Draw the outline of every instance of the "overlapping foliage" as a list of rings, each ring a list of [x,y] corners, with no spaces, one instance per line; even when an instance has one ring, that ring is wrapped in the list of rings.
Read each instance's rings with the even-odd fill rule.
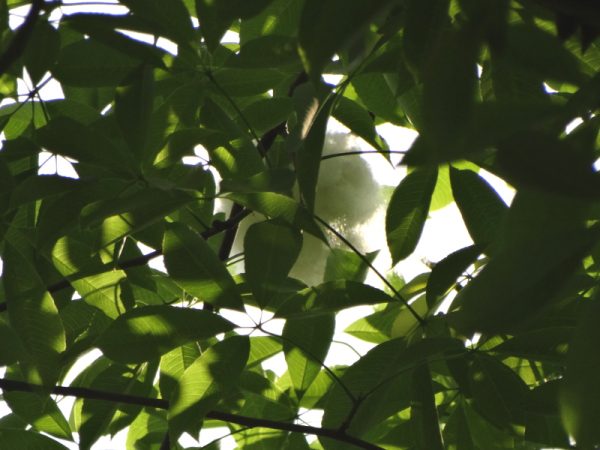
[[[75,440],[86,450],[102,436],[128,428],[128,449],[180,449],[179,436],[216,426],[229,426],[240,449],[483,449],[596,448],[600,443],[600,339],[598,286],[600,179],[593,166],[599,155],[597,110],[600,104],[600,7],[592,0],[121,0],[119,14],[60,13],[61,2],[1,0],[0,123],[4,136],[0,153],[1,273],[0,362],[7,370],[0,383],[10,414],[0,419],[0,448],[62,448],[61,440]],[[447,182],[474,243],[437,262],[429,272],[403,285],[382,275],[385,290],[363,284],[372,258],[350,246],[332,251],[321,285],[310,286],[288,276],[307,233],[325,241],[338,231],[313,213],[328,117],[335,117],[387,158],[390,150],[374,128],[385,122],[418,130],[419,136],[402,161],[411,171],[396,188],[387,207],[385,233],[394,265],[415,252],[437,183]],[[357,305],[373,305],[373,313],[355,322],[354,334],[376,345],[350,366],[325,367],[338,312]],[[281,336],[253,334],[222,316],[253,307],[286,321]],[[265,219],[249,228],[244,241],[245,273],[237,273],[228,265],[238,223],[252,211]],[[38,174],[38,158],[42,151],[70,159],[78,178]],[[482,168],[509,182],[517,191],[509,208],[477,172]],[[65,386],[65,374],[92,348],[104,354]],[[204,147],[221,181],[204,165],[183,164],[198,145]],[[283,352],[288,370],[279,377],[260,366],[265,359]],[[51,79],[60,82],[65,98],[43,101],[38,90]],[[23,25],[11,31],[7,21],[14,8],[32,3]],[[298,417],[305,410],[323,410],[322,427],[305,426]],[[69,420],[57,406],[57,394],[77,397]],[[217,198],[234,204],[229,217],[215,211]],[[151,268],[150,261],[163,255],[167,273]],[[223,44],[226,31],[239,33],[239,44]],[[161,37],[174,43],[175,55],[156,44]],[[322,74],[343,75],[338,85],[326,84]],[[25,73],[31,86],[28,93],[16,88]]]

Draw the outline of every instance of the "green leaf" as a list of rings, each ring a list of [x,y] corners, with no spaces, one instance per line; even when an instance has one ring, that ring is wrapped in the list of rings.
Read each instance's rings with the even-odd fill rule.
[[[384,292],[371,286],[357,282],[341,280],[335,280],[316,286],[307,288],[300,291],[286,300],[276,312],[276,316],[289,318],[294,316],[305,317],[334,312],[347,308],[361,305],[394,302],[395,300]]]
[[[435,265],[427,282],[426,297],[428,306],[432,307],[437,304],[438,300],[446,294],[448,290],[457,284],[457,280],[467,269],[467,268],[475,262],[481,253],[481,246],[473,245],[456,251],[447,256]]]
[[[327,241],[325,236],[314,220],[311,214],[300,204],[288,196],[272,192],[264,192],[262,193],[250,193],[246,194],[240,193],[235,193],[227,195],[228,198],[253,210],[261,213],[271,218],[280,219],[294,226],[302,229],[325,242]]]
[[[23,56],[24,62],[28,72],[34,84],[38,83],[46,72],[50,70],[58,55],[60,48],[60,41],[59,32],[46,21],[42,21],[37,23],[29,40]]]
[[[325,270],[324,281],[346,280],[349,281],[364,282],[369,269],[369,267],[365,261],[354,252],[336,248],[332,248],[327,258],[326,266]],[[372,263],[379,252],[376,251],[365,254],[366,260]]]
[[[250,338],[250,352],[247,365],[249,368],[260,363],[282,351],[282,344],[279,340],[269,336],[256,336]]]
[[[470,425],[467,419],[462,402],[460,402],[453,411],[450,416],[443,431],[444,441],[449,446],[454,445],[457,450],[476,450],[471,433]]]
[[[91,256],[93,252],[87,243],[72,237],[63,237],[53,247],[51,256],[53,264],[60,274],[64,276],[87,303],[99,309],[108,317],[114,319],[124,312],[125,308],[120,297],[120,285],[127,276],[123,270],[112,270],[108,267],[103,265],[99,258]]]
[[[196,0],[195,2],[197,15],[200,22],[200,29],[209,49],[214,51],[226,31],[227,31],[234,19],[239,18],[248,19],[258,14],[270,4],[274,0],[257,0],[250,2],[243,0],[222,0],[215,2],[208,0]]]
[[[477,68],[476,63],[478,51],[478,44],[476,39],[465,32],[454,32],[446,31],[440,36],[424,72],[423,77],[423,89],[422,112],[423,122],[421,131],[424,140],[432,145],[434,153],[440,153],[451,152],[461,141],[464,132],[470,120],[474,105],[477,76]]]
[[[546,133],[531,130],[527,132],[515,133],[509,138],[500,143],[499,148],[496,167],[506,180],[518,188],[522,187],[540,189],[546,192],[572,196],[579,198],[598,198],[596,193],[600,183],[600,178],[592,165],[593,157],[593,150],[587,145],[577,145],[565,140],[559,140],[555,137]],[[564,163],[568,157],[569,163]]]
[[[149,140],[151,137],[151,118],[153,110],[154,94],[154,77],[152,68],[146,65],[140,67],[132,81],[132,83],[125,86],[118,87],[115,96],[114,111],[116,120],[120,127],[124,138],[130,148],[131,153],[136,156],[137,160],[148,162],[148,154]],[[167,12],[172,8],[166,8]]]
[[[4,429],[0,429],[0,446],[6,448],[40,450],[67,450],[67,447],[52,439],[36,432],[30,430]]]
[[[299,44],[299,50],[306,71],[313,80],[318,80],[325,67],[334,55],[359,34],[365,32],[367,27],[376,14],[384,10],[390,2],[383,0],[372,1],[366,0],[355,0],[351,2],[345,2],[341,0],[330,0],[326,1],[314,0],[306,0],[300,21],[298,36]],[[345,11],[341,16],[340,11]]]
[[[61,82],[71,86],[82,87],[100,87],[117,86],[127,78],[141,63],[140,59],[134,58],[92,39],[84,39],[70,44],[62,48],[55,66],[52,70],[53,75]]]
[[[300,65],[300,60],[297,51],[297,40],[291,37],[279,35],[264,35],[248,41],[241,46],[238,58],[229,60],[228,64],[235,66],[247,68],[277,68],[279,67],[289,69]]]
[[[292,101],[287,98],[264,98],[252,103],[242,110],[243,115],[248,121],[255,133],[262,135],[287,120],[293,109]]]
[[[403,104],[402,99],[397,97],[413,85],[411,84],[407,86],[398,86],[397,91],[391,87],[383,73],[362,73],[353,78],[351,83],[366,109],[379,117],[396,125],[403,126],[407,125],[405,114],[409,114],[408,108]]]
[[[105,331],[95,344],[105,355],[113,360],[124,363],[138,363],[156,358],[188,342],[204,339],[232,330],[235,325],[209,311],[166,306],[150,306],[135,308],[118,317]]]
[[[138,17],[149,24],[156,34],[160,34],[172,40],[181,45],[189,45],[193,40],[195,35],[190,15],[182,0],[124,0],[123,3],[128,7],[135,17]]]
[[[413,371],[411,387],[412,394],[411,405],[411,423],[415,437],[416,447],[418,449],[444,450],[437,411],[430,370],[427,364],[422,364]]]
[[[219,87],[230,96],[239,97],[251,96],[265,93],[269,90],[274,88],[282,82],[288,77],[288,73],[275,69],[223,68],[215,71],[212,75]]]
[[[471,365],[469,375],[471,382],[471,390],[473,397],[474,407],[492,423],[501,428],[508,428],[513,424],[524,424],[524,407],[528,399],[529,389],[520,377],[505,365],[496,359],[480,355],[474,359]]]
[[[284,353],[292,383],[298,397],[302,397],[304,393],[310,386],[320,372],[331,343],[335,329],[335,318],[333,314],[325,314],[314,317],[304,318],[291,318],[286,320],[282,335]]]
[[[341,381],[354,395],[362,400],[354,412],[349,414],[354,408],[351,400],[339,383],[335,384],[327,399],[323,421],[323,427],[337,428],[350,418],[347,430],[352,436],[360,436],[375,425],[396,413],[410,406],[411,398],[411,380],[414,369],[434,358],[454,357],[465,351],[462,342],[454,339],[438,338],[429,338],[407,347],[405,339],[393,339],[375,347],[344,372]],[[326,446],[326,448],[335,448],[335,446]]]
[[[233,279],[221,261],[203,238],[194,233],[182,224],[173,223],[168,226],[164,236],[163,249],[166,268],[173,280],[187,292],[196,297],[201,301],[210,303],[217,307],[229,308],[243,311],[244,307],[237,287]]]
[[[197,342],[189,342],[178,347],[163,355],[160,362],[160,374],[159,385],[162,398],[170,398],[172,393],[176,387],[178,381],[186,370],[201,354],[200,348]]]
[[[437,177],[437,169],[417,169],[407,175],[395,189],[387,209],[386,218],[386,231],[387,241],[394,265],[411,254],[415,250],[422,232],[428,212]]]
[[[596,238],[596,231],[587,229],[582,221],[588,206],[568,198],[547,195],[537,192],[519,191],[514,200],[498,238],[501,245],[481,272],[461,292],[456,300],[461,304],[461,310],[457,315],[455,325],[463,331],[506,332],[517,329],[531,320],[546,306],[552,303],[561,287],[565,285]]]
[[[12,240],[5,242],[3,257],[3,283],[8,306],[8,319],[11,327],[19,337],[26,351],[19,359],[24,366],[27,381],[37,384],[54,384],[58,378],[61,370],[60,359],[60,353],[66,349],[66,341],[64,328],[54,300],[47,290],[32,261],[27,255],[32,249],[28,249],[27,244],[16,246],[17,242],[22,238],[15,231],[8,236]]]
[[[597,297],[585,302],[572,339],[569,346],[564,383],[560,397],[560,406],[563,424],[568,432],[576,441],[577,446],[583,448],[592,448],[600,442],[600,431],[597,425],[600,414],[600,391],[596,376],[600,367],[600,358],[596,350],[600,339],[600,331],[597,325],[597,318],[600,311],[600,303]]]
[[[53,175],[40,175],[27,178],[17,185],[13,191],[10,200],[10,208],[16,208],[24,204],[36,201],[51,196],[80,189],[83,183],[77,180],[70,178]]]
[[[406,8],[405,23],[403,35],[403,48],[406,60],[412,66],[413,70],[420,72],[424,68],[438,41],[442,32],[449,22],[448,9],[450,4],[449,0],[408,0]]]
[[[89,450],[94,442],[101,436],[105,434],[114,434],[124,426],[128,426],[142,409],[140,405],[123,404],[94,399],[84,399],[81,406],[81,422],[78,429],[80,440],[79,445],[82,450]],[[135,396],[149,397],[152,390],[152,385],[156,371],[149,366],[144,369],[133,370],[126,366],[114,364],[107,367],[94,376],[89,385],[91,389],[108,392],[112,391]],[[156,365],[152,368],[156,370]]]
[[[5,366],[11,365],[19,360],[25,352],[24,346],[16,332],[13,328],[11,328],[4,318],[0,318],[0,365]]]
[[[335,100],[331,97],[323,102],[320,95],[313,91],[311,85],[304,85],[305,89],[297,88],[294,94],[299,97],[296,101],[308,108],[299,123],[299,145],[296,150],[295,165],[296,173],[301,196],[309,211],[314,211],[316,194],[316,190],[328,119]]]
[[[520,24],[516,24],[508,28],[506,54],[512,61],[514,66],[521,66],[533,72],[545,81],[563,81],[575,84],[581,84],[585,79],[581,70],[581,65],[575,56],[564,47],[557,38],[535,26]]]
[[[131,154],[124,152],[112,142],[107,136],[92,129],[74,120],[59,116],[37,132],[37,140],[40,145],[50,151],[79,161],[111,170],[121,174],[131,174],[132,168],[137,165]]]
[[[140,413],[132,423],[127,434],[126,446],[126,450],[137,450],[141,448],[153,450],[157,449],[156,444],[162,441],[168,429],[166,417],[166,412],[158,410],[146,409]]]
[[[375,122],[367,110],[358,103],[346,97],[340,96],[333,111],[333,116],[343,124],[349,128],[353,133],[362,138],[374,148],[378,150],[382,150],[387,149],[387,145],[378,134],[375,128]]]
[[[527,330],[507,340],[493,348],[493,352],[508,356],[513,356],[537,361],[552,362],[563,364],[566,362],[567,351],[569,347],[569,343],[574,333],[574,327],[558,326],[553,327],[546,327],[541,329]]]
[[[481,246],[486,246],[493,242],[506,215],[508,208],[492,187],[481,177],[475,172],[468,170],[460,170],[450,167],[450,178],[454,197],[470,235],[475,243]]]
[[[175,439],[183,432],[194,427],[203,420],[207,413],[213,409],[224,395],[235,386],[248,358],[250,349],[249,338],[242,336],[234,336],[214,345],[207,350],[190,366],[186,370],[180,379],[178,386],[170,400],[170,406],[168,411],[169,429],[170,435]]]
[[[261,308],[266,306],[273,291],[286,281],[289,272],[293,266],[302,248],[302,236],[300,231],[285,224],[272,221],[266,221],[249,226],[244,238],[244,249],[246,273],[246,279],[250,286],[257,302]]]
[[[4,392],[3,397],[10,409],[29,424],[31,424],[36,431],[46,433],[61,439],[72,440],[72,434],[70,426],[55,402],[52,398],[37,393],[21,392],[13,392]]]

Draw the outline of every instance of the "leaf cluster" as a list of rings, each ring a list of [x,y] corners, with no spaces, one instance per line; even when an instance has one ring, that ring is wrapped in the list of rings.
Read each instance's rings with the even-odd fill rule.
[[[463,450],[567,448],[591,449],[600,445],[599,327],[600,179],[594,166],[600,155],[597,114],[600,106],[600,5],[586,0],[119,0],[119,13],[73,11],[66,2],[0,0],[0,255],[2,263],[0,298],[0,364],[6,369],[0,385],[9,414],[0,419],[0,448],[65,449],[69,441],[89,450],[100,438],[127,429],[126,449],[185,449],[181,435],[224,426],[241,449],[384,449]],[[323,149],[329,118],[336,118],[384,159],[395,152],[379,134],[377,125],[391,124],[416,130],[419,136],[400,162],[409,168],[386,206],[385,235],[394,266],[415,253],[437,190],[446,189],[474,243],[450,254],[408,283],[374,268],[374,253],[362,254],[339,230],[314,213],[320,164],[337,164]],[[345,332],[373,347],[345,365],[330,367],[325,360],[335,350],[338,313],[365,304],[372,311],[349,326]],[[332,242],[321,284],[310,285],[289,276],[307,235]],[[261,219],[245,233],[242,255],[231,255],[239,222],[252,213]],[[492,174],[515,188],[515,199],[507,206],[482,174]],[[264,362],[279,355],[285,362],[282,375],[265,369]],[[302,423],[304,411],[323,412],[319,426]],[[23,24],[9,28],[9,17],[29,5]],[[70,412],[58,407],[58,395],[77,398]],[[42,92],[53,83],[63,94],[50,100]],[[365,283],[368,270],[380,277],[380,288]],[[236,320],[247,315],[262,318],[249,328]],[[282,322],[281,332],[274,333],[262,316]],[[82,362],[92,349],[102,355],[82,368]],[[325,75],[339,75],[338,84],[327,83]],[[353,151],[338,157],[357,158]]]

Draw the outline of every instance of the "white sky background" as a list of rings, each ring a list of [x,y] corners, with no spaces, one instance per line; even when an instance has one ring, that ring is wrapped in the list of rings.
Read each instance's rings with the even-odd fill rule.
[[[413,255],[396,266],[395,270],[408,281],[416,275],[429,270],[423,260],[436,262],[450,253],[472,243],[456,205],[452,204],[431,213],[418,246]],[[390,270],[391,261],[385,238],[385,207],[383,203],[374,215],[361,229],[368,251],[381,250],[374,264],[383,274]],[[371,313],[373,308],[364,306],[347,310],[337,315],[335,340],[346,342],[363,354],[373,346],[342,332],[346,327],[359,318]],[[368,163],[376,179],[381,185],[396,186],[405,174],[405,168],[391,166],[381,155],[369,154],[360,156],[347,156],[347,158],[364,158]],[[417,135],[414,131],[387,124],[378,127],[379,132],[392,150],[407,150]],[[64,176],[76,177],[76,173],[68,162],[62,158],[43,153],[40,157],[40,173],[57,173]],[[326,365],[351,364],[358,356],[346,346],[334,343],[326,360]],[[77,1],[77,6],[61,8],[65,14],[77,12],[103,12],[117,14],[127,12],[126,8],[106,2],[107,7],[102,7],[97,3],[88,7]],[[93,450],[123,449],[127,429],[112,438],[103,437],[93,446]],[[508,204],[512,199],[513,191],[501,180],[483,171],[482,175],[495,188]],[[39,93],[44,100],[63,98],[58,82],[50,81]],[[283,354],[265,362],[264,367],[281,374],[287,370]],[[100,351],[94,351],[75,367],[65,381],[66,385],[94,359],[99,356]],[[214,439],[228,433],[227,428],[202,431],[200,444],[205,445]],[[14,28],[20,24],[27,12],[27,7],[11,10],[10,25]],[[241,326],[253,326],[252,321],[237,312],[225,316]],[[303,415],[303,421],[316,426],[320,425],[320,414],[316,412]],[[68,419],[74,400],[68,398],[60,401],[59,405]],[[344,126],[332,119],[328,130],[334,132],[349,132]],[[281,333],[283,321],[272,321],[266,326],[271,332]],[[366,281],[378,287],[383,285],[374,273],[370,273]],[[26,76],[26,83],[19,83],[19,93],[27,93],[32,87]],[[222,440],[222,449],[236,448],[232,437]],[[176,51],[175,45],[162,38],[158,43],[172,52]],[[199,445],[195,440],[184,436],[181,443],[185,445]],[[363,141],[357,138],[356,143],[360,149],[373,150]],[[229,33],[225,39],[229,41],[237,39],[236,33]],[[0,415],[8,413],[8,409],[0,403]],[[327,77],[329,83],[339,82],[339,77]],[[71,449],[78,449],[77,444],[62,442]],[[400,159],[399,155],[392,155],[392,161],[396,164]],[[58,19],[61,13],[56,10],[51,18]],[[155,262],[157,268],[161,268],[161,262],[159,258]],[[1,106],[10,102],[4,99]],[[136,34],[136,38],[148,40]],[[256,312],[253,319],[258,320]],[[334,160],[327,164],[336,164]]]

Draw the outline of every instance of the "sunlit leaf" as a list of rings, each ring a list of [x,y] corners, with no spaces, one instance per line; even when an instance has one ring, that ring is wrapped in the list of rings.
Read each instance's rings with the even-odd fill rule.
[[[226,307],[234,309],[243,310],[243,306],[238,289],[233,279],[223,264],[205,240],[181,224],[174,223],[169,225],[164,237],[163,250],[165,257],[165,264],[169,273],[177,284],[181,286],[185,291],[203,301],[213,304],[218,307]]]
[[[335,326],[335,317],[331,314],[324,314],[316,317],[306,318],[293,318],[286,320],[282,335],[284,351],[289,373],[298,396],[301,397],[317,376],[321,369],[330,346]]]
[[[150,360],[188,342],[208,338],[232,329],[234,325],[222,318],[210,312],[202,310],[179,308],[168,306],[148,306],[134,309],[118,317],[107,329],[99,339],[96,344],[108,358],[124,363],[137,363]]]
[[[179,436],[182,432],[195,426],[202,421],[204,417],[235,384],[248,358],[250,348],[248,337],[234,336],[212,346],[185,371],[179,381],[178,387],[173,394],[168,412],[169,428],[170,434],[175,437]]]

